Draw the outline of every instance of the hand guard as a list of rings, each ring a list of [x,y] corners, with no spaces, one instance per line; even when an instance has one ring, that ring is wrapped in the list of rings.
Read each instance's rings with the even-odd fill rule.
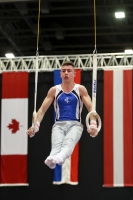
[[[32,137],[36,134],[35,133],[39,131],[40,126],[40,122],[37,121],[34,125],[33,123],[31,127],[27,132],[27,134],[31,137]]]
[[[32,128],[34,128],[34,133],[38,132],[40,127],[40,122],[37,121],[36,124],[32,124]]]
[[[87,130],[91,137],[96,137],[98,133],[97,122],[95,120],[91,120],[90,123],[89,128]]]

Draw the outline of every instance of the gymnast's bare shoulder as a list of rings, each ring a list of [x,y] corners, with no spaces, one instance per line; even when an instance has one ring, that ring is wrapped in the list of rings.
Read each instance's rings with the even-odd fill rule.
[[[54,98],[56,90],[56,86],[54,86],[50,88],[47,94],[47,97],[53,97]]]
[[[79,91],[81,96],[84,95],[88,95],[88,92],[85,86],[79,84]]]

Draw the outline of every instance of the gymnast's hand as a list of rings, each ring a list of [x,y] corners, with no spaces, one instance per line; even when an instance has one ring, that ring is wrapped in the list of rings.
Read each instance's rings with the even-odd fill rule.
[[[98,134],[97,122],[95,120],[91,120],[90,122],[89,129],[88,127],[87,131],[90,135],[92,137],[96,137]]]
[[[32,124],[32,126],[25,132],[31,137],[33,137],[35,134],[36,133],[38,132],[40,127],[40,123],[38,121],[34,124]]]

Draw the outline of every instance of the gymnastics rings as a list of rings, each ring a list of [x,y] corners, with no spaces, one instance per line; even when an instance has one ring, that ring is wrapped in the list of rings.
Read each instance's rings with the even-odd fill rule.
[[[97,122],[98,128],[98,133],[101,129],[101,127],[102,125],[100,116],[97,114],[95,110],[90,112],[89,112],[86,117],[86,126],[88,130],[89,128],[90,124],[89,126],[90,118],[91,116],[95,116],[96,119],[98,123]]]

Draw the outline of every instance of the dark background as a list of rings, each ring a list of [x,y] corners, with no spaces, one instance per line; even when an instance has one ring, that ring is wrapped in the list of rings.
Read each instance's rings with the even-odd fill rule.
[[[92,54],[94,49],[94,0],[41,0],[40,13],[39,49],[40,55],[60,55],[83,54]],[[14,53],[15,57],[23,56],[35,56],[37,47],[38,12],[38,0],[0,0],[0,57],[4,57],[6,53]],[[133,0],[95,0],[96,6],[96,41],[98,53],[124,53],[125,49],[133,48]],[[115,19],[115,13],[119,11],[125,12],[125,18],[121,19]]]
[[[99,134],[96,138],[91,138],[86,130],[85,119],[87,112],[85,106],[82,113],[82,122],[84,125],[84,129],[83,134],[80,141],[79,156],[79,184],[75,186],[66,184],[60,185],[52,185],[53,177],[53,170],[49,169],[44,163],[44,161],[49,154],[51,146],[51,128],[54,122],[53,117],[53,104],[46,113],[42,122],[39,133],[38,132],[34,138],[28,138],[28,178],[29,186],[4,187],[0,187],[0,200],[52,200],[56,199],[61,200],[123,200],[133,200],[133,192],[132,188],[128,187],[118,188],[107,188],[103,187],[103,126]],[[44,73],[39,73],[37,105],[37,109],[39,108],[50,87],[54,86],[53,85],[53,72],[46,72]],[[97,100],[97,110],[103,122],[103,70],[98,70],[98,77]],[[33,111],[34,103],[34,83],[35,73],[29,73],[29,126],[31,126],[31,119]],[[87,88],[88,92],[91,97],[92,85],[92,70],[88,71],[82,71],[81,83]]]

